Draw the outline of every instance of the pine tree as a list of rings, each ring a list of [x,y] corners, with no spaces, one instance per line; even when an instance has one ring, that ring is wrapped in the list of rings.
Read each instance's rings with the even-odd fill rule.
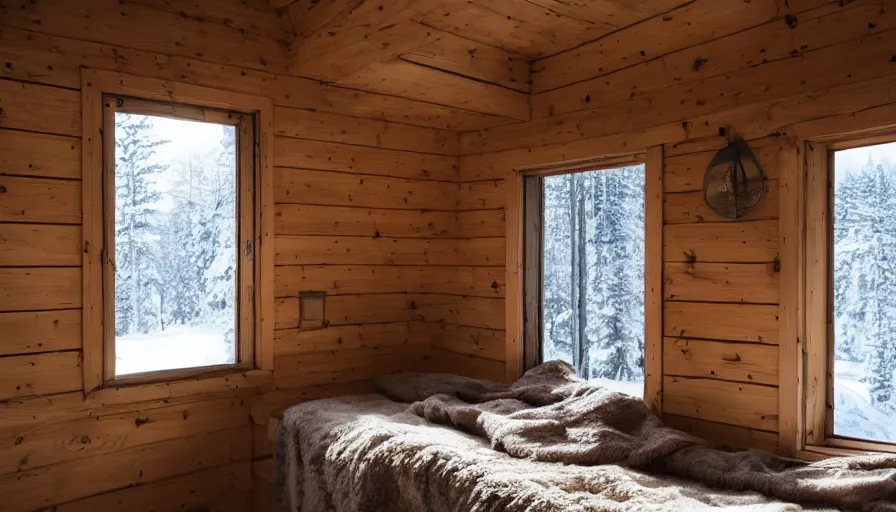
[[[152,237],[151,220],[156,211],[155,206],[161,195],[154,189],[154,177],[163,167],[153,162],[156,149],[167,142],[153,139],[152,126],[147,116],[123,114],[116,114],[115,219],[115,327],[117,335],[147,332],[154,326],[151,283],[154,278],[151,251]]]
[[[561,175],[544,178],[544,207],[543,230],[544,239],[543,256],[543,340],[545,357],[561,357],[562,353],[568,361],[572,362],[572,333],[573,298],[570,294],[570,287],[572,268],[569,261],[572,240],[569,230],[571,212],[568,207],[570,181],[571,175]]]
[[[161,218],[158,227],[159,238],[156,248],[156,263],[160,277],[157,292],[163,305],[161,309],[162,325],[168,327],[179,325],[189,325],[200,315],[200,302],[204,293],[204,283],[197,279],[195,248],[193,236],[195,223],[194,212],[187,202],[177,199],[169,212]]]
[[[158,261],[168,280],[158,294],[165,298],[167,323],[183,325],[232,325],[235,312],[236,244],[236,176],[235,129],[226,126],[220,147],[201,154],[193,154],[172,164],[171,172],[177,177],[171,193],[173,206],[160,224],[160,238],[158,246]],[[180,287],[179,283],[190,283]]]
[[[896,359],[896,261],[896,183],[896,170],[882,162],[875,163],[870,156],[862,168],[853,170],[838,169],[842,174],[835,184],[834,217],[834,240],[833,263],[835,269],[833,286],[835,330],[834,354],[837,359],[867,365],[867,374],[863,380],[867,382],[872,403],[878,409],[896,410],[896,388],[893,377],[894,363]]]
[[[876,296],[874,315],[874,348],[870,360],[870,391],[873,403],[879,407],[892,410],[896,409],[894,394],[893,367],[896,362],[896,319],[893,315],[896,311],[896,305],[893,298],[896,293],[896,218],[893,213],[896,205],[893,195],[896,191],[893,174],[886,171],[881,164],[875,166],[871,173],[875,181],[875,192],[868,200],[874,212],[873,221],[876,285]]]
[[[643,379],[643,244],[644,230],[643,209],[644,181],[643,166],[592,172],[600,196],[594,201],[601,206],[596,209],[594,246],[597,255],[593,273],[604,277],[591,280],[595,295],[598,299],[595,316],[598,334],[594,342],[598,348],[597,353],[603,355],[594,363],[594,376],[615,380],[632,381]]]
[[[867,197],[875,194],[876,184],[871,172],[873,167],[870,160],[859,173],[847,173],[836,186],[836,194],[834,204],[834,265],[837,270],[833,285],[836,334],[835,353],[839,359],[857,362],[865,360],[870,356],[870,333],[873,328],[872,320],[878,297],[877,288],[876,240],[873,236],[877,208],[867,203]]]
[[[213,256],[206,271],[206,278],[209,283],[209,295],[205,305],[207,316],[223,315],[232,315],[235,307],[235,293],[237,237],[236,226],[237,210],[236,199],[237,195],[236,128],[223,126],[224,134],[221,143],[221,147],[216,158],[214,172],[210,182],[209,214],[205,222],[207,227],[209,247],[210,252]],[[244,223],[250,219],[243,219]]]

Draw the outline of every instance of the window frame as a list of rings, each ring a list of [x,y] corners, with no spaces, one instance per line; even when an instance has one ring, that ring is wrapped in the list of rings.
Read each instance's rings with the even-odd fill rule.
[[[237,253],[237,270],[234,325],[237,335],[235,363],[159,370],[116,376],[115,307],[115,243],[104,244],[103,272],[104,340],[104,383],[115,385],[173,380],[202,374],[250,370],[254,365],[254,291],[255,264],[253,248],[255,235],[254,205],[255,201],[254,115],[175,103],[166,103],[107,94],[103,95],[104,202],[104,240],[113,240],[116,227],[113,213],[115,201],[115,114],[122,113],[203,122],[233,126],[237,131],[236,223],[238,236]]]
[[[839,455],[871,451],[896,453],[896,444],[834,435],[833,370],[834,326],[833,311],[833,248],[834,152],[843,150],[885,143],[896,142],[896,130],[889,128],[843,135],[834,135],[805,141],[805,258],[804,262],[805,304],[805,345],[802,361],[802,381],[800,403],[803,413],[803,420],[797,441],[797,451],[804,457]]]
[[[527,180],[532,184],[532,178],[587,171],[598,171],[630,165],[645,164],[645,383],[644,400],[656,411],[662,411],[662,324],[663,168],[663,146],[652,146],[643,151],[597,157],[578,161],[512,169],[507,179],[508,191],[506,216],[507,228],[506,264],[507,269],[506,318],[506,381],[513,382],[541,359],[540,327],[542,291],[541,276],[543,270],[540,255],[534,263],[532,255],[541,250],[541,222],[543,215],[543,180],[536,180],[541,186],[527,186]],[[533,211],[541,212],[536,216],[526,214]]]
[[[105,71],[82,69],[82,93],[83,297],[82,328],[84,355],[83,362],[84,392],[89,395],[103,388],[158,384],[190,379],[220,377],[235,374],[251,377],[272,375],[273,366],[273,321],[267,313],[273,313],[273,177],[270,156],[273,145],[273,107],[271,99],[186,84]],[[114,234],[114,215],[103,215],[114,198],[114,168],[115,162],[114,125],[116,112],[122,112],[233,125],[237,128],[238,188],[237,230],[239,234],[236,314],[237,355],[235,364],[164,370],[119,376],[114,375],[114,244],[106,245]],[[252,258],[249,264],[244,250],[246,242],[251,242]]]

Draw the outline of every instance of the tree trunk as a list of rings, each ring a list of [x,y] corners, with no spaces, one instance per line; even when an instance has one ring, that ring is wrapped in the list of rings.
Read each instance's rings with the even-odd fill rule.
[[[586,305],[587,291],[586,224],[585,193],[584,182],[578,188],[578,208],[577,212],[579,221],[577,237],[578,273],[578,345],[579,375],[585,378],[590,378],[589,365],[588,365],[586,336],[585,332],[587,325],[587,316]],[[583,181],[583,175],[578,173],[577,178]]]
[[[576,233],[577,216],[576,212],[577,204],[577,186],[575,174],[567,175],[569,182],[569,208],[570,230],[570,267],[571,271],[570,292],[570,329],[572,356],[572,364],[578,374],[581,367],[581,352],[580,348],[581,342],[580,333],[578,325],[579,317],[577,313],[578,305],[577,297],[579,288],[578,241]]]
[[[130,326],[128,330],[129,333],[134,333],[138,331],[142,320],[139,309],[139,297],[140,285],[139,281],[140,277],[137,271],[137,258],[134,238],[136,228],[135,223],[136,201],[136,181],[134,165],[132,162],[130,165],[129,187],[131,207],[131,211],[129,216],[128,237],[129,260],[130,280],[130,296],[131,318]]]

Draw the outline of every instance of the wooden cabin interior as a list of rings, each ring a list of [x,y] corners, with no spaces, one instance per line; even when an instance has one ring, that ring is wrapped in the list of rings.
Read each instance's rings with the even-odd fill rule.
[[[646,402],[667,424],[729,450],[755,448],[810,461],[865,451],[895,452],[896,440],[837,435],[833,367],[832,204],[829,198],[836,152],[896,141],[896,2],[878,0],[0,0],[0,512],[274,510],[273,447],[281,410],[309,400],[372,392],[374,378],[398,372],[443,372],[510,384],[540,361],[544,273],[540,260],[545,176],[637,165],[643,180],[643,248],[616,256],[641,269],[642,355],[638,364]],[[133,247],[175,240],[151,264],[169,266],[153,275],[193,287],[185,262],[199,222],[186,214],[168,214],[170,236],[150,233],[148,212],[194,204],[175,194],[186,176],[204,192],[211,176],[202,162],[182,158],[177,176],[154,181],[170,199],[125,200],[119,168],[151,172],[153,144],[123,143],[143,118],[204,122],[232,135],[230,150],[216,149],[236,172],[229,183],[229,296],[208,283],[192,301],[230,313],[229,360],[149,368],[155,349],[133,352],[126,373],[120,321],[152,329],[178,324],[176,298],[146,294],[151,282],[135,278],[147,265]],[[760,202],[731,218],[708,205],[706,170],[731,141],[744,141],[761,167]],[[185,148],[205,132],[183,127],[159,135]]]

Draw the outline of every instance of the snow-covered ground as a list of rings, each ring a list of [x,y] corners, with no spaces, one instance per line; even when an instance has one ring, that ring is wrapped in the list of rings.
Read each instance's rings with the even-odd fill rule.
[[[235,350],[232,343],[227,342],[229,337],[226,329],[219,326],[178,326],[170,329],[144,334],[133,334],[116,338],[116,375],[124,375],[143,372],[228,364],[235,363]]]
[[[599,378],[592,378],[589,382],[593,382],[610,390],[639,398],[643,398],[644,394],[644,381],[623,381]]]
[[[630,381],[625,381],[602,378],[590,378],[589,381],[595,383],[612,391],[622,393],[639,398],[643,398],[644,394],[644,380]],[[571,354],[563,353],[553,344],[546,344],[545,347],[544,361],[559,360],[572,364]]]
[[[874,408],[868,386],[862,379],[867,379],[870,374],[865,364],[836,360],[834,367],[835,371],[834,384],[834,434],[838,436],[887,442],[896,442],[896,415]]]

